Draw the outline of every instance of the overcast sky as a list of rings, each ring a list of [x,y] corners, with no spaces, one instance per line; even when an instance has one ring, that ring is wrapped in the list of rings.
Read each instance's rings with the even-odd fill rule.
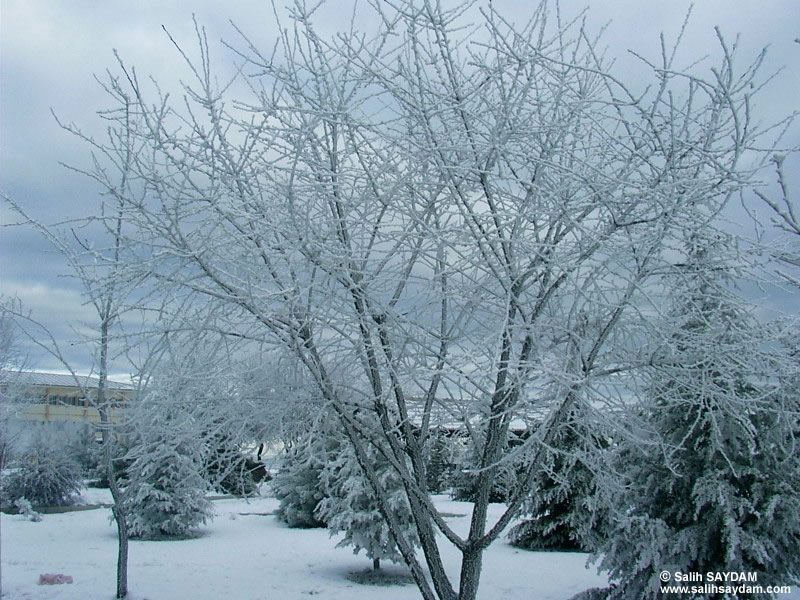
[[[59,128],[50,111],[66,122],[74,122],[93,135],[102,131],[96,111],[108,105],[94,75],[114,67],[113,49],[142,76],[151,75],[168,87],[183,75],[181,60],[163,30],[162,25],[184,46],[191,48],[194,40],[192,13],[207,30],[210,42],[239,39],[228,21],[232,20],[267,50],[275,39],[276,25],[269,2],[262,0],[204,1],[127,0],[0,0],[0,190],[42,221],[50,223],[84,213],[97,203],[97,188],[87,180],[59,165],[60,161],[87,167],[87,150],[81,142]],[[693,10],[681,55],[685,64],[706,55],[718,55],[715,25],[732,41],[740,33],[743,55],[749,57],[770,46],[764,73],[784,68],[756,109],[765,121],[800,109],[800,27],[800,2],[796,0],[698,0]],[[68,351],[69,358],[82,373],[88,370],[90,357],[69,342],[76,339],[69,326],[92,320],[92,312],[82,304],[78,286],[64,277],[65,265],[33,231],[6,227],[0,230],[0,295],[19,298],[38,319],[43,320]],[[679,31],[690,3],[673,0],[563,0],[562,11],[573,15],[588,6],[588,22],[594,31],[609,23],[603,41],[624,71],[627,48],[652,58],[657,56],[661,31],[673,38]],[[350,0],[330,1],[320,25],[332,30],[346,26],[353,6]],[[529,14],[533,3],[516,0],[494,0],[494,5],[513,20]],[[61,366],[41,352],[30,351],[30,366],[42,370],[60,370]],[[212,51],[220,62],[231,53],[216,43]],[[800,135],[796,126],[786,144],[800,145]],[[5,207],[0,212],[4,224],[13,219]],[[796,158],[789,168],[798,173]],[[125,371],[125,364],[116,364],[117,371]],[[777,298],[776,303],[785,305],[788,300]]]

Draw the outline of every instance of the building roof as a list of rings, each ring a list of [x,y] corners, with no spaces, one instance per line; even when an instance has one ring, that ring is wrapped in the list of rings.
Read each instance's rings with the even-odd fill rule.
[[[73,375],[27,371],[14,372],[4,371],[2,374],[2,381],[7,381],[22,385],[52,386],[65,387],[78,387],[92,389],[97,389],[99,382],[99,378],[95,377],[80,376],[74,377]],[[135,386],[131,384],[108,380],[106,382],[106,388],[110,390],[134,390]]]

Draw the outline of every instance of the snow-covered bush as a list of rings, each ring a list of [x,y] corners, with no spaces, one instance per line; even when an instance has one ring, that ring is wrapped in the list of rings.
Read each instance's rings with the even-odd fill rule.
[[[426,482],[429,492],[434,493],[442,493],[451,486],[456,469],[455,458],[457,451],[456,444],[446,431],[433,431],[428,440],[425,454]]]
[[[239,450],[238,445],[234,443],[228,435],[220,434],[211,437],[208,442],[209,450],[206,454],[204,469],[206,478],[214,488],[224,493],[244,497],[253,495],[257,489],[257,484],[251,472],[255,465]]]
[[[291,448],[286,451],[282,466],[272,482],[272,491],[280,503],[276,516],[291,527],[305,528],[326,527],[326,522],[315,512],[319,503],[326,495],[321,479],[321,475],[329,456],[335,456],[341,441],[315,429],[295,443]]]
[[[3,476],[0,487],[3,503],[11,504],[21,498],[25,498],[35,506],[67,506],[73,504],[76,496],[83,487],[81,469],[64,448],[57,445],[50,445],[45,438],[40,438],[17,456]]]
[[[530,516],[511,529],[508,535],[510,543],[515,546],[531,550],[589,551],[601,541],[607,519],[606,510],[597,506],[596,489],[593,472],[584,461],[600,453],[600,449],[608,445],[607,440],[596,431],[588,431],[573,410],[573,415],[564,425],[556,436],[538,474],[531,494],[524,505],[523,512]]]
[[[130,537],[152,538],[185,536],[192,528],[204,523],[213,513],[210,501],[205,498],[206,484],[201,474],[201,463],[195,449],[179,438],[175,439],[166,431],[149,439],[137,450],[138,455],[128,470],[129,482],[125,492]]]
[[[42,515],[34,510],[30,502],[26,498],[22,497],[17,499],[14,504],[18,512],[32,522],[40,522],[42,519]]]
[[[314,514],[326,523],[332,535],[345,533],[337,547],[352,546],[355,555],[363,549],[375,568],[379,568],[381,560],[385,559],[398,563],[404,562],[394,537],[381,513],[374,493],[362,472],[352,448],[343,442],[338,450],[324,466],[321,475],[321,483],[326,495],[316,507]],[[387,509],[393,514],[403,534],[414,546],[419,546],[416,530],[408,501],[404,494],[401,481],[386,459],[373,448],[369,448],[368,453],[388,503]]]

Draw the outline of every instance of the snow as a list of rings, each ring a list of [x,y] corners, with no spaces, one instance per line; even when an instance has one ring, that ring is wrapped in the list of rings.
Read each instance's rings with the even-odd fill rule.
[[[82,490],[79,498],[76,504],[79,505],[89,505],[112,504],[112,499],[109,489],[87,487]]]
[[[197,538],[177,541],[131,541],[129,563],[130,600],[155,600],[167,598],[202,600],[247,600],[263,598],[298,599],[314,596],[334,600],[404,600],[422,597],[413,584],[384,586],[360,585],[349,580],[346,575],[368,569],[371,565],[364,555],[353,555],[349,548],[335,548],[337,541],[323,529],[289,529],[272,514],[279,505],[275,498],[261,497],[253,499],[215,499],[216,519],[200,529]],[[113,597],[115,586],[116,534],[108,508],[45,515],[41,523],[26,521],[21,515],[1,515],[0,520],[3,599],[107,600]],[[515,549],[501,539],[490,547],[485,556],[479,597],[502,600],[565,600],[585,588],[606,585],[606,578],[585,567],[587,555],[578,553],[537,553]],[[468,528],[471,505],[436,496],[437,508],[448,514],[447,521],[461,534]],[[74,584],[39,586],[38,579],[41,573],[60,573],[74,577]],[[444,539],[441,544],[446,567],[456,575],[460,556]],[[86,504],[110,502],[107,490],[89,490],[82,495]],[[402,574],[404,567],[385,564],[386,570]],[[490,519],[499,517],[501,505],[492,505]]]

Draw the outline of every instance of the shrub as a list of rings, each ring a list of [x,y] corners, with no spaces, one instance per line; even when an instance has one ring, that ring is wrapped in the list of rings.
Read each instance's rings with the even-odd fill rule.
[[[380,561],[384,559],[399,563],[403,562],[403,558],[397,546],[395,537],[382,515],[373,491],[357,460],[353,447],[342,443],[336,453],[330,456],[321,474],[321,481],[326,497],[321,500],[315,510],[315,515],[326,522],[332,536],[338,533],[345,534],[336,547],[352,546],[356,555],[363,549],[372,562],[375,570],[380,569]],[[372,447],[367,447],[366,451],[389,506],[388,510],[392,513],[405,538],[413,545],[420,546],[408,499],[404,496],[402,481],[387,459]]]
[[[205,466],[205,476],[214,488],[223,493],[244,497],[251,496],[256,492],[258,482],[253,472],[258,469],[259,464],[241,453],[238,448],[228,442],[223,436],[216,440],[216,446],[207,459]]]
[[[74,503],[74,498],[83,487],[81,469],[73,459],[61,448],[44,443],[36,443],[27,448],[12,464],[8,474],[3,477],[2,486],[2,498],[4,503],[12,504],[21,498],[26,498],[33,506],[67,506]]]
[[[40,522],[42,518],[41,514],[33,510],[31,503],[23,497],[16,500],[15,502],[15,506],[20,514],[24,516],[29,520],[33,522]]]
[[[325,463],[316,458],[301,445],[297,445],[287,451],[282,469],[278,472],[272,483],[272,489],[275,497],[281,502],[276,516],[291,527],[306,528],[325,527],[326,523],[314,513],[320,501],[325,497],[320,478]],[[306,441],[311,444],[311,439]]]
[[[201,462],[191,446],[180,439],[175,439],[165,430],[152,435],[139,449],[139,454],[128,469],[129,479],[126,495],[128,514],[129,535],[134,538],[156,539],[166,537],[182,537],[188,534],[189,530],[205,522],[212,514],[211,502],[205,498],[206,483],[201,473]]]
[[[454,460],[455,444],[445,431],[434,431],[428,441],[428,450],[426,454],[426,483],[430,493],[442,493],[452,485],[456,466]]]

